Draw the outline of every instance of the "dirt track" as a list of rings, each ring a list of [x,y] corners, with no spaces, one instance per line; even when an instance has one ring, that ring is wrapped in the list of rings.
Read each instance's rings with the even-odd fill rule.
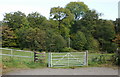
[[[22,70],[17,70],[4,74],[7,75],[118,75],[118,69],[109,68],[105,67],[90,67],[86,68],[82,68],[68,69],[54,69],[50,68],[36,69]]]

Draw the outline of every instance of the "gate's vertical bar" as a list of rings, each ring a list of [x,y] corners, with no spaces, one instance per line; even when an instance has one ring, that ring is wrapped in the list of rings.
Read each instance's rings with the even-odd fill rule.
[[[49,53],[48,56],[48,67],[51,67],[51,53]]]
[[[86,65],[86,52],[84,52],[84,65]]]
[[[52,62],[52,52],[51,54],[51,59],[50,57],[51,61],[51,67],[53,67]]]
[[[68,68],[69,66],[69,53],[68,55]]]
[[[86,64],[88,67],[88,49],[86,52]]]

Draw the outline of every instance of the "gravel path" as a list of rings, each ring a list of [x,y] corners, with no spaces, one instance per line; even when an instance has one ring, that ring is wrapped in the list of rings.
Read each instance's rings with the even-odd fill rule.
[[[87,68],[82,68],[68,69],[55,69],[51,68],[37,69],[22,70],[17,70],[4,74],[7,75],[118,75],[118,69],[114,69],[105,67],[89,67]]]

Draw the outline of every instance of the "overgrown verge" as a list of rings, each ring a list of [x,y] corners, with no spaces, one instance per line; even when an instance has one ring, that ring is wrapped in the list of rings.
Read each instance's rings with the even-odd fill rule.
[[[102,55],[93,56],[89,56],[88,65],[91,66],[98,66],[104,65],[107,66],[105,65],[110,66],[112,65],[113,66],[118,66],[118,61],[119,63],[118,59],[118,55],[116,54],[100,54]]]
[[[40,63],[38,62],[36,63],[32,61],[28,62],[24,61],[18,61],[10,59],[9,61],[3,61],[2,64],[2,72],[3,74],[7,72],[12,71],[15,69],[29,69],[42,68],[46,67],[48,65],[45,63]]]

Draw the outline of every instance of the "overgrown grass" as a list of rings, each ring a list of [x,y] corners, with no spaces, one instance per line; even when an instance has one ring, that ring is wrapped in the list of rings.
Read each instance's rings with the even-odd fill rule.
[[[88,60],[88,65],[91,66],[99,66],[105,64],[114,65],[113,60],[113,56],[116,54],[99,54],[89,53]]]

